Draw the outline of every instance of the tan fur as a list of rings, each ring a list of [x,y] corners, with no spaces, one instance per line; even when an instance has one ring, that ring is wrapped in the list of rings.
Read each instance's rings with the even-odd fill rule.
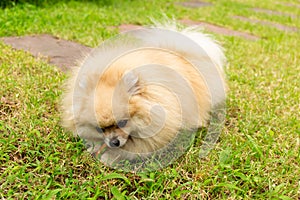
[[[159,64],[166,66],[179,73],[189,82],[196,95],[201,115],[199,115],[199,124],[192,124],[195,126],[200,126],[206,122],[210,108],[209,94],[201,76],[191,64],[181,57],[172,53],[166,51],[154,49],[146,49],[134,52],[133,52],[126,55],[119,59],[108,68],[101,78],[98,85],[96,97],[96,103],[95,107],[98,120],[100,125],[104,127],[111,124],[115,121],[112,111],[113,93],[116,86],[119,82],[125,72],[129,70],[133,70],[137,67],[146,64]],[[181,116],[177,99],[165,88],[154,85],[150,85],[143,87],[143,92],[136,96],[129,97],[129,112],[133,120],[141,120],[135,118],[134,115],[146,118],[145,114],[149,105],[144,105],[146,100],[150,103],[153,102],[161,104],[168,112],[168,114],[165,127],[154,136],[143,139],[139,138],[132,138],[123,148],[128,151],[139,153],[151,152],[169,143],[171,139],[175,137],[182,123]],[[120,102],[119,107],[127,103],[128,102]],[[191,116],[192,118],[198,118],[196,116]],[[140,101],[141,98],[145,101]],[[192,121],[196,121],[193,119],[189,120]]]
[[[108,67],[103,71],[91,74],[90,72],[80,72],[80,69],[75,70],[66,87],[66,92],[62,102],[63,118],[63,126],[72,131],[77,135],[89,141],[105,141],[114,137],[122,138],[124,142],[119,148],[108,148],[106,152],[103,156],[103,160],[115,159],[118,157],[124,159],[133,159],[135,153],[140,154],[148,154],[162,148],[172,141],[181,129],[186,128],[197,128],[206,125],[212,107],[210,93],[205,81],[199,69],[187,60],[182,54],[161,49],[155,48],[145,48],[130,52],[112,61]],[[131,88],[127,88],[129,87],[125,80],[127,72],[132,72],[134,76],[138,77],[138,82]],[[128,119],[127,125],[121,129],[116,126],[117,120]],[[193,98],[196,105],[188,105],[189,101],[185,101],[187,105],[182,105],[181,99],[186,95],[193,103]],[[103,127],[111,127],[102,134],[98,133],[95,129],[96,126]],[[203,63],[212,61],[210,57],[202,55],[198,57]],[[188,93],[185,84],[175,83],[179,81],[185,82],[192,91],[192,95]],[[81,83],[78,76],[86,76],[86,80]],[[157,81],[151,82],[157,74]],[[177,79],[177,74],[181,79]],[[167,83],[168,87],[163,83]],[[161,79],[162,84],[159,84]]]

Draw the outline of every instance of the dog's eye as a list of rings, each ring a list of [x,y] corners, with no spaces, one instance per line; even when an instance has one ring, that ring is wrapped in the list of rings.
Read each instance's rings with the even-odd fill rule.
[[[121,128],[125,127],[128,121],[126,118],[125,120],[121,120],[117,122],[117,126],[120,128]]]
[[[100,133],[103,133],[105,131],[102,129],[98,126],[96,126],[96,130]]]

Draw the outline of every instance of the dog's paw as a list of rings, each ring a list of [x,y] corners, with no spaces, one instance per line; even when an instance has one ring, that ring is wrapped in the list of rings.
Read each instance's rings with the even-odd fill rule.
[[[112,151],[108,150],[104,152],[103,153],[100,158],[100,161],[109,166],[112,166],[116,164],[120,161],[120,155],[119,155]]]

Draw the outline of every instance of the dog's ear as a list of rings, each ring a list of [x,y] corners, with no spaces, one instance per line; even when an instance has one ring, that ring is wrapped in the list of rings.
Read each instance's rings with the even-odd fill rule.
[[[128,71],[128,73],[127,71],[123,77],[123,82],[126,90],[129,95],[137,95],[140,91],[139,78],[137,74],[136,74],[132,71]]]

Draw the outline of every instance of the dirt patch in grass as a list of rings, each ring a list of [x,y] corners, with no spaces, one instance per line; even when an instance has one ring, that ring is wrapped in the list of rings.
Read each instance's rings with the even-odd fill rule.
[[[20,107],[20,102],[18,101],[14,101],[4,96],[3,95],[0,99],[0,120],[1,120],[5,121],[5,117],[6,119],[8,116],[12,117],[16,117],[17,113],[15,113],[15,110]]]
[[[16,37],[5,37],[1,38],[6,44],[11,45],[14,49],[29,51],[33,56],[38,57],[47,58],[48,62],[55,65],[59,67],[63,70],[66,70],[78,64],[78,61],[82,60],[82,58],[90,52],[92,48],[70,41],[65,40],[49,35],[39,35]]]
[[[187,19],[182,19],[184,20],[180,20],[181,23],[187,25],[196,25],[203,26],[206,30],[214,33],[219,34],[230,36],[235,36],[244,38],[248,40],[258,40],[259,38],[260,37],[256,36],[246,33],[233,30],[229,29],[228,29],[224,27],[219,26],[204,22],[199,21],[195,21]]]

